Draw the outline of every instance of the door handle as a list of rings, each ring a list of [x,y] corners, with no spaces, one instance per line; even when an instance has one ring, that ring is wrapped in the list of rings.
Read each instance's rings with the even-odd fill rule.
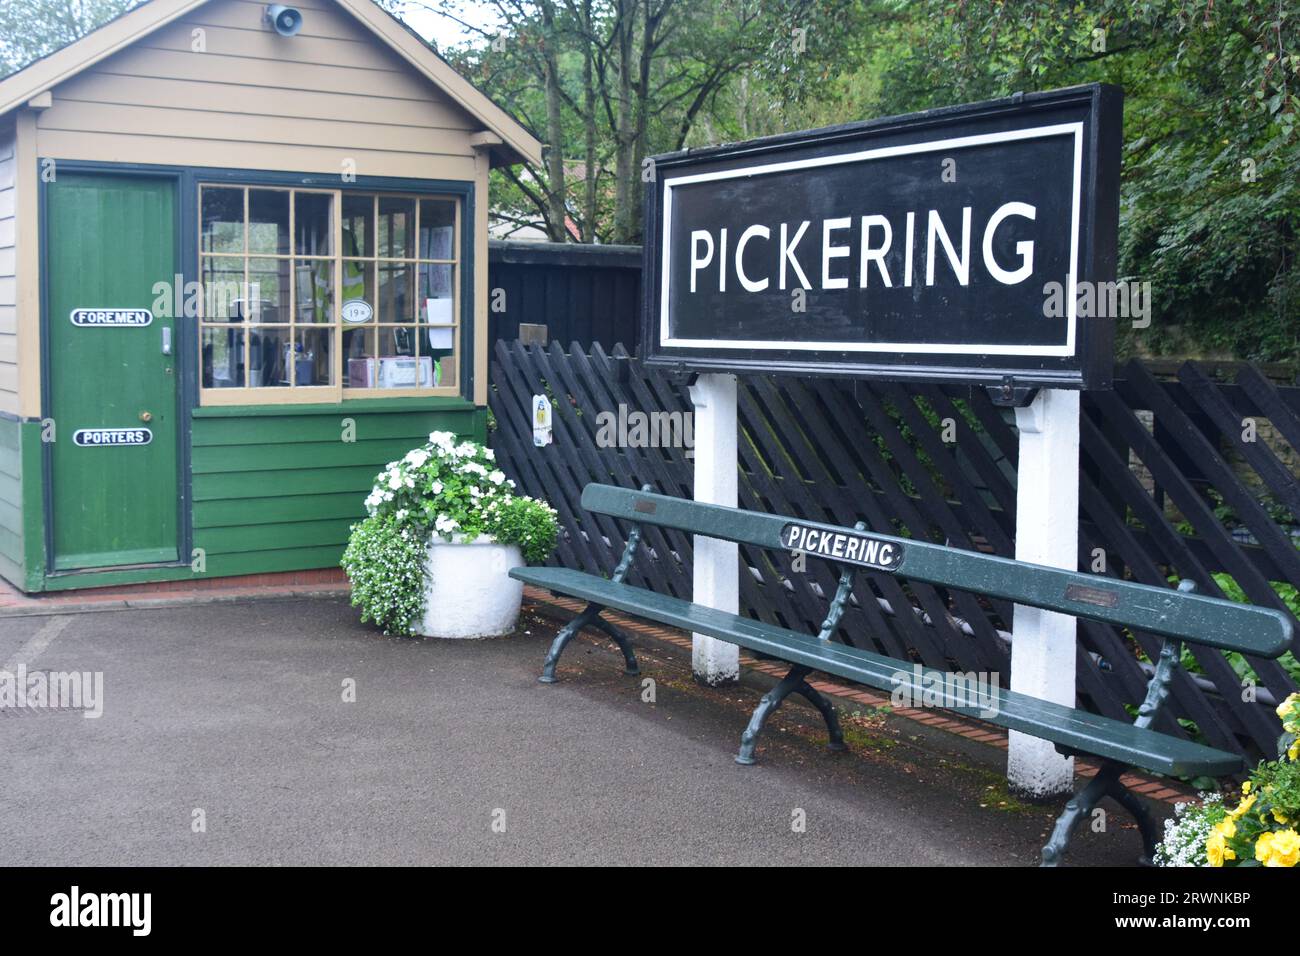
[[[164,355],[172,355],[172,329],[164,325],[161,330],[162,334],[162,346],[161,350]]]

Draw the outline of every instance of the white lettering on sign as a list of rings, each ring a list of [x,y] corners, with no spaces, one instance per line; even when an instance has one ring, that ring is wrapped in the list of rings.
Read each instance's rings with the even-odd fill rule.
[[[70,318],[73,325],[84,327],[143,327],[152,324],[154,316],[151,311],[144,309],[94,309],[81,308],[72,310]]]
[[[80,429],[75,432],[73,438],[76,445],[82,447],[132,446],[150,445],[153,436],[151,430],[146,428],[127,428],[125,429]]]
[[[781,539],[786,549],[886,571],[896,571],[904,557],[902,546],[895,541],[878,538],[849,531],[789,524],[782,530]]]
[[[726,256],[726,228],[715,234],[707,230],[692,230],[690,238],[690,293],[699,292],[701,276],[716,270],[718,292],[726,291],[728,272],[735,274],[745,292],[760,293],[767,289],[774,272],[780,289],[785,289],[790,273],[804,290],[836,290],[850,288],[850,276],[856,273],[858,288],[867,288],[869,268],[873,263],[885,288],[895,286],[885,258],[894,248],[895,229],[889,219],[880,213],[857,216],[859,239],[856,256],[853,245],[837,241],[837,235],[855,227],[855,217],[831,217],[820,221],[821,246],[807,248],[820,252],[821,269],[818,283],[809,279],[798,258],[800,245],[814,220],[779,224],[779,239],[775,247],[765,252],[759,265],[766,268],[756,276],[745,272],[743,259],[747,244],[755,238],[769,239],[772,231],[768,224],[754,222],[743,230],[731,261]],[[925,266],[925,286],[937,285],[936,268],[951,275],[960,287],[970,286],[972,260],[983,265],[985,273],[1001,285],[1016,285],[1029,279],[1034,270],[1034,240],[1026,239],[1015,242],[1016,267],[1008,269],[995,257],[994,241],[1002,224],[1013,217],[1033,222],[1037,217],[1037,208],[1031,203],[1012,201],[998,206],[979,230],[973,229],[972,208],[964,206],[946,222],[938,209],[923,210],[925,225],[920,249],[914,250],[916,212],[905,214],[906,265],[902,284],[911,286],[911,263],[915,251],[921,251]],[[973,231],[979,236],[980,257],[972,258]],[[715,263],[715,247],[720,245],[723,251]],[[847,267],[832,262],[836,259],[848,259]]]

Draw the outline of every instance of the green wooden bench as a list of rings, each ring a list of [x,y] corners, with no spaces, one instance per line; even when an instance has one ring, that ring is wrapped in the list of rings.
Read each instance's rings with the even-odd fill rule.
[[[1149,861],[1160,834],[1139,798],[1119,780],[1129,767],[1176,777],[1223,776],[1243,768],[1241,756],[1162,733],[1151,726],[1167,696],[1184,641],[1271,659],[1287,651],[1292,639],[1292,621],[1281,612],[1198,595],[1189,580],[1173,590],[1046,567],[907,539],[868,533],[860,523],[853,529],[678,499],[642,491],[590,483],[581,499],[586,510],[633,522],[626,548],[611,579],[559,567],[513,568],[511,576],[525,583],[588,602],[586,608],[560,631],[548,653],[540,681],[554,683],[557,660],[569,641],[585,626],[595,626],[613,639],[623,652],[629,675],[639,671],[628,636],[600,615],[610,609],[719,639],[794,665],[787,675],[763,698],[744,733],[737,762],[752,763],[756,741],[768,716],[793,692],[813,703],[826,720],[832,748],[843,749],[835,708],[806,682],[813,670],[889,692],[900,686],[917,700],[941,687],[938,706],[1052,742],[1060,753],[1093,755],[1102,762],[1098,774],[1070,799],[1042,853],[1044,866],[1058,864],[1078,823],[1108,794],[1136,818]],[[994,686],[994,707],[976,707],[937,671],[831,640],[847,605],[858,570],[871,570],[1162,635],[1165,640],[1138,716],[1131,724]],[[839,583],[819,635],[799,633],[624,583],[640,542],[643,523],[753,546],[805,554],[834,562],[840,568]]]

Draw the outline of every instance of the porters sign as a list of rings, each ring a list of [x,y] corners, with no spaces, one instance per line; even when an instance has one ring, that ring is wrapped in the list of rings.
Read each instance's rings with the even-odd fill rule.
[[[719,371],[778,371],[1031,386],[1104,387],[1109,385],[1112,333],[1109,319],[1091,319],[1076,307],[1078,290],[1115,279],[1122,93],[1114,87],[1093,85],[656,157],[647,196],[645,359],[650,364]]]
[[[73,436],[74,444],[80,447],[140,446],[151,444],[153,436],[149,428],[93,428],[91,429],[78,429]]]

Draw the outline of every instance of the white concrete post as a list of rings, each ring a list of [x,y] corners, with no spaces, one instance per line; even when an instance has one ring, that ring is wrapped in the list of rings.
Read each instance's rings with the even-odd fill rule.
[[[1080,393],[1072,390],[1042,389],[1028,407],[1016,409],[1019,443],[1016,528],[1016,560],[1077,571],[1078,531]],[[1014,612],[1010,689],[1039,698],[1071,706],[1075,704],[1076,620],[1068,615],[1017,605]],[[1057,753],[1051,743],[1014,731],[1009,734],[1008,781],[1014,790],[1032,797],[1048,797],[1073,790],[1073,760]]]
[[[738,464],[737,445],[736,377],[729,374],[701,374],[689,390],[694,409],[694,497],[696,501],[735,507],[737,503]],[[738,549],[734,543],[695,536],[693,557],[693,599],[695,603],[734,613],[739,612]],[[696,632],[693,636],[693,670],[696,678],[711,686],[739,680],[739,647]]]

